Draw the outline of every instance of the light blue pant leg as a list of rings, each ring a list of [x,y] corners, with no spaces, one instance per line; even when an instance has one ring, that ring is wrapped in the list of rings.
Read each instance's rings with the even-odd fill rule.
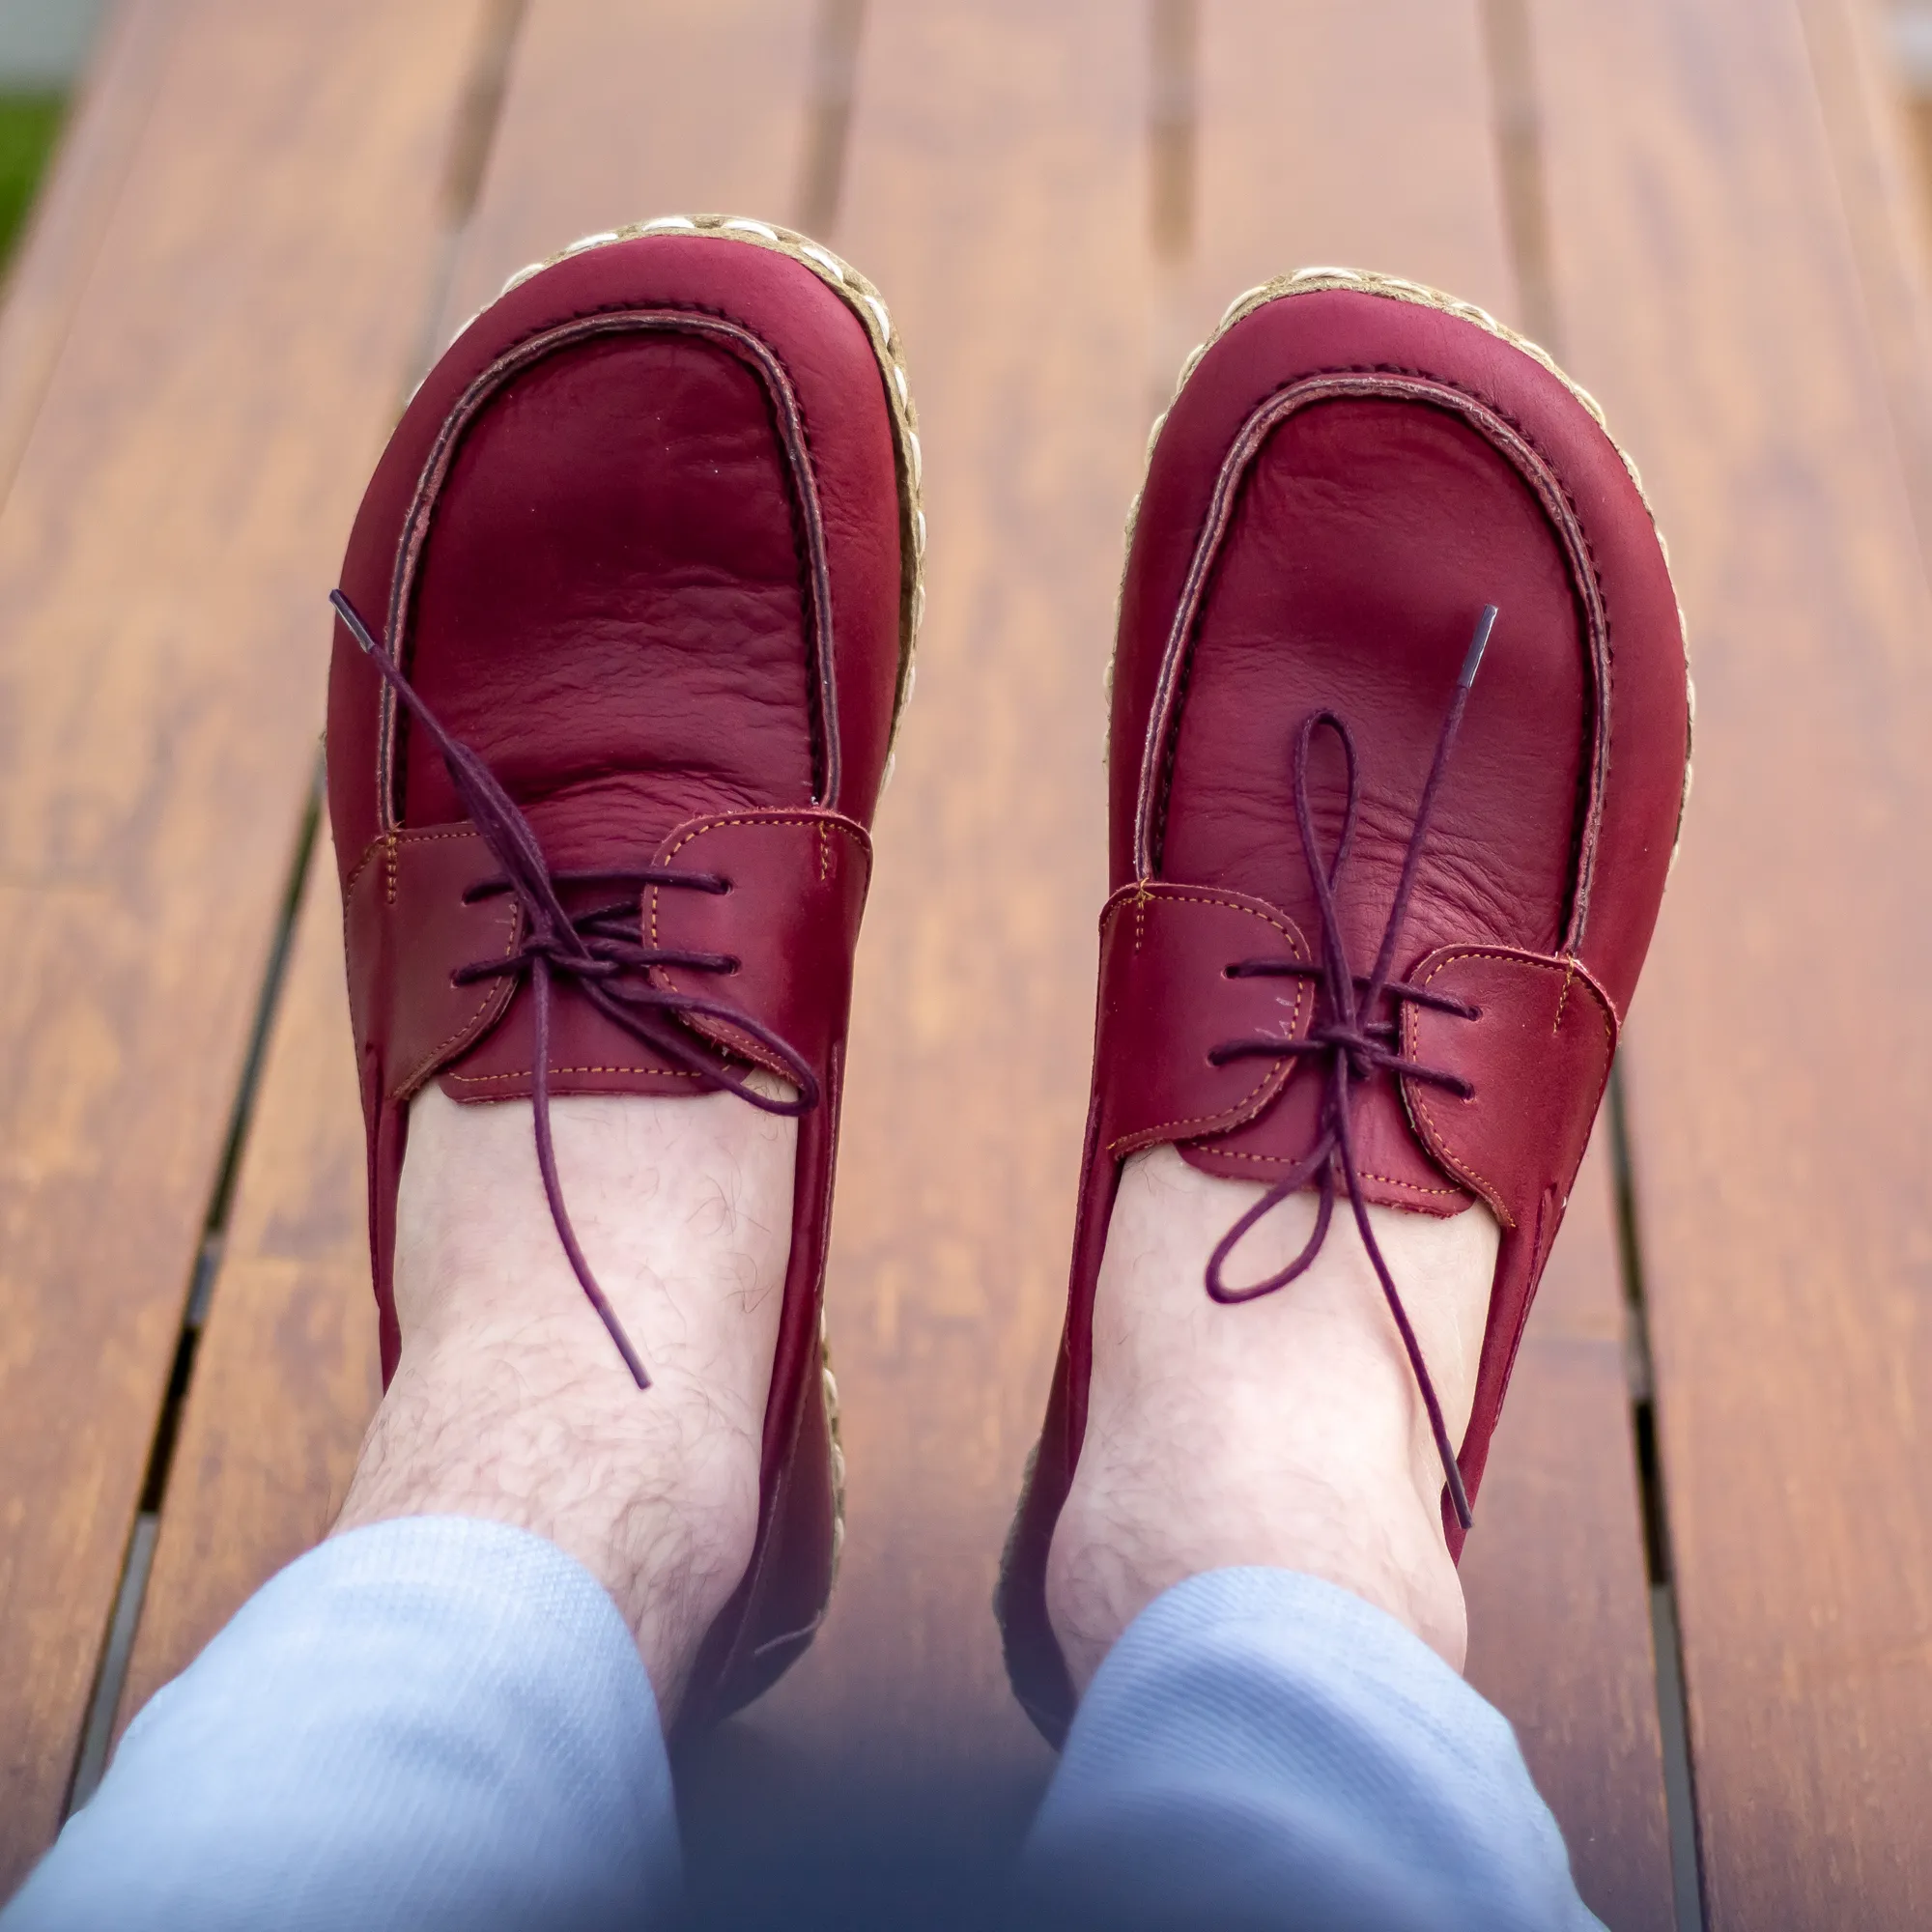
[[[273,1926],[304,1932],[637,1926],[675,1905],[679,1871],[672,1791],[653,1691],[624,1620],[591,1574],[546,1540],[506,1526],[462,1518],[419,1518],[373,1525],[327,1542],[273,1578],[130,1726],[94,1800],[72,1819],[0,1921],[0,1932],[243,1932]]]
[[[1558,1827],[1534,1788],[1508,1722],[1412,1634],[1358,1598],[1306,1575],[1258,1568],[1207,1573],[1169,1590],[1139,1616],[1104,1662],[1080,1708],[1062,1762],[1026,1850],[1028,1888],[1095,1924],[1361,1932],[1575,1932],[1600,1925],[1577,1898]]]

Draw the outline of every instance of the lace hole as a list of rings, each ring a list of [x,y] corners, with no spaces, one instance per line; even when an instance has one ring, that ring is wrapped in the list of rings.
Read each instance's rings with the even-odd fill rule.
[[[724,968],[725,977],[737,976],[741,970],[742,962],[737,956],[727,955],[726,964]]]
[[[1466,1016],[1469,1020],[1474,1021],[1480,1020],[1483,1016],[1483,1010],[1481,1007],[1472,1005],[1468,1009]]]

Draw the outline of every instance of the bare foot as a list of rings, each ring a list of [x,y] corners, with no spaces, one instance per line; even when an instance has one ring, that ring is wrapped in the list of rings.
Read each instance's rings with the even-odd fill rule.
[[[585,1255],[653,1379],[639,1391],[573,1275],[552,1222],[535,1162],[528,1103],[459,1106],[431,1087],[414,1100],[399,1200],[395,1283],[403,1347],[398,1370],[370,1431],[337,1530],[402,1516],[457,1513],[511,1523],[549,1537],[599,1577],[633,1628],[668,1722],[675,1712],[703,1634],[743,1577],[756,1530],[761,1437],[789,1248],[796,1127],[729,1096],[564,1098],[552,1103],[563,1195]]]
[[[1046,1580],[1049,1618],[1081,1690],[1128,1622],[1160,1592],[1192,1575],[1223,1566],[1266,1565],[1309,1573],[1347,1588],[1398,1618],[1460,1670],[1467,1639],[1463,1599],[1440,1522],[1441,1466],[1406,1356],[1345,1200],[1313,1268],[1284,1290],[1243,1305],[1218,1306],[1204,1292],[1203,1273],[1211,1249],[1262,1188],[1199,1173],[1168,1146],[1133,1157],[1122,1175],[1096,1291],[1090,1410],[1074,1480],[1051,1545]],[[1460,1440],[1469,1413],[1499,1236],[1495,1220],[1480,1206],[1448,1219],[1377,1208],[1369,1210],[1443,1407],[1452,1442]],[[1233,1280],[1260,1279],[1296,1253],[1314,1222],[1315,1196],[1302,1194],[1269,1214],[1236,1253]]]

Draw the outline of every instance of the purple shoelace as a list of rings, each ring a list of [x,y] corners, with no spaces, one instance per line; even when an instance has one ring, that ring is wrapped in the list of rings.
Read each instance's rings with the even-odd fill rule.
[[[1313,965],[1264,958],[1236,961],[1226,969],[1229,977],[1297,977],[1317,981],[1317,1013],[1306,1038],[1290,1042],[1265,1036],[1224,1041],[1208,1054],[1216,1066],[1238,1059],[1300,1057],[1321,1062],[1325,1081],[1316,1143],[1232,1227],[1213,1251],[1205,1274],[1206,1291],[1217,1303],[1236,1304],[1278,1292],[1311,1267],[1330,1232],[1338,1182],[1350,1199],[1359,1235],[1397,1327],[1425,1406],[1456,1517],[1464,1530],[1471,1526],[1471,1508],[1439,1402],[1399,1291],[1374,1233],[1359,1182],[1352,1125],[1355,1089],[1383,1071],[1472,1098],[1475,1088],[1452,1072],[1405,1060],[1397,1049],[1396,1009],[1403,1001],[1470,1020],[1481,1016],[1477,1008],[1390,977],[1421,865],[1428,830],[1455,739],[1498,612],[1490,605],[1480,615],[1436,746],[1433,764],[1416,812],[1375,968],[1367,975],[1356,974],[1349,957],[1336,898],[1336,886],[1351,847],[1358,809],[1357,760],[1352,737],[1342,718],[1327,710],[1311,715],[1300,727],[1293,752],[1294,803],[1300,840],[1315,893],[1321,930],[1321,958]],[[1249,1287],[1230,1287],[1224,1269],[1236,1245],[1261,1220],[1313,1179],[1319,1196],[1315,1225],[1302,1250],[1280,1271]],[[1309,799],[1307,767],[1316,734],[1330,730],[1343,749],[1347,777],[1343,825],[1333,859],[1323,867]],[[1372,1017],[1385,998],[1392,1016]]]
[[[452,977],[461,985],[498,976],[529,980],[534,1029],[531,1086],[535,1152],[551,1214],[573,1271],[639,1389],[650,1386],[647,1371],[588,1265],[567,1212],[557,1173],[550,1112],[550,1032],[554,980],[563,977],[617,1027],[711,1089],[728,1092],[765,1112],[795,1118],[819,1104],[820,1085],[805,1058],[755,1019],[728,1006],[653,984],[650,969],[663,966],[724,976],[737,971],[740,961],[729,955],[647,947],[641,943],[641,894],[649,887],[724,895],[733,889],[728,878],[658,867],[597,872],[552,872],[526,816],[478,756],[444,729],[339,589],[329,600],[363,652],[436,745],[472,825],[502,870],[466,891],[465,903],[512,895],[524,914],[525,939],[513,953],[466,965]],[[713,1018],[760,1042],[782,1067],[798,1094],[792,1100],[769,1097],[709,1054],[676,1024],[680,1016]],[[565,909],[562,890],[614,888],[621,895],[574,914]]]

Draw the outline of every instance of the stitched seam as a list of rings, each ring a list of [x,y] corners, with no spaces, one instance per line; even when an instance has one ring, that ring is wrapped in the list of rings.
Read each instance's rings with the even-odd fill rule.
[[[416,1083],[430,1072],[443,1054],[463,1040],[465,1036],[481,1020],[497,995],[497,988],[492,987],[478,1005],[456,1030],[420,1061],[390,1090],[393,1094],[412,1090]],[[515,952],[521,921],[513,917],[501,957],[508,958]]]
[[[381,836],[372,841],[344,883],[343,897],[347,900],[365,870],[379,859],[388,860],[390,868],[386,896],[390,905],[396,901],[396,883],[394,860],[401,844],[417,845],[461,838],[481,838],[472,827],[467,826],[461,829],[414,832],[400,829]]]
[[[1211,1114],[1163,1122],[1153,1126],[1131,1130],[1109,1143],[1109,1151],[1113,1151],[1131,1140],[1138,1140],[1148,1136],[1158,1138],[1185,1128],[1210,1125],[1225,1121],[1230,1113],[1238,1113],[1256,1101],[1281,1071],[1275,1067],[1264,1075],[1260,1084],[1238,1102]],[[1245,1124],[1237,1121],[1231,1125]]]
[[[760,223],[751,233],[721,216],[682,218],[683,229],[715,240],[769,248],[806,269],[833,292],[861,326],[879,371],[892,417],[901,561],[899,606],[899,660],[893,719],[893,737],[896,737],[915,648],[918,610],[923,600],[923,550],[917,461],[917,416],[892,321],[876,289],[862,273],[804,236],[777,225]],[[582,249],[574,246],[521,270],[501,294]],[[632,240],[656,230],[652,222],[612,231],[590,245]],[[748,327],[740,319],[713,310],[718,319]],[[801,429],[806,430],[803,401],[799,400]]]
[[[1285,915],[1278,915],[1256,906],[1238,903],[1233,899],[1180,892],[1156,883],[1141,887],[1132,901],[1121,897],[1104,915],[1106,920],[1116,919],[1128,903],[1139,906],[1155,899],[1171,902],[1208,905],[1244,913],[1268,924],[1301,948],[1306,944],[1297,928],[1288,922]],[[1304,959],[1296,963],[1312,963]]]
[[[500,352],[467,385],[440,425],[402,525],[391,578],[388,628],[397,658],[407,671],[412,663],[412,640],[404,636],[420,585],[420,569],[461,445],[496,400],[525,370],[606,333],[598,324],[638,318],[639,333],[651,333],[648,319],[665,313],[714,323],[725,331],[724,351],[755,371],[781,417],[785,401],[792,405],[805,453],[800,481],[810,488],[817,517],[821,555],[829,555],[816,475],[796,385],[788,363],[760,330],[718,306],[675,299],[642,308],[629,300],[602,302],[529,330]],[[406,783],[405,758],[408,720],[385,686],[381,701],[377,781],[380,811],[385,820],[399,816],[399,792]],[[812,626],[820,677],[809,695],[810,707],[822,720],[828,797],[837,755],[833,748],[836,720],[822,718],[831,646],[829,604],[823,609],[814,587],[803,601],[814,612]],[[758,355],[763,355],[778,372],[781,383],[774,384]],[[803,520],[804,504],[788,500],[790,511]],[[754,353],[746,355],[743,340],[755,345]]]
[[[1587,790],[1596,761],[1596,744],[1602,745],[1602,771],[1594,816],[1586,811],[1570,868],[1568,924],[1576,927],[1578,904],[1587,912],[1587,894],[1594,872],[1596,849],[1609,790],[1611,646],[1607,601],[1595,550],[1582,515],[1558,467],[1534,434],[1512,412],[1479,389],[1451,377],[1409,365],[1385,362],[1343,364],[1304,373],[1255,405],[1248,421],[1287,390],[1314,384],[1329,377],[1388,377],[1427,384],[1463,397],[1503,424],[1536,458],[1568,513],[1578,541],[1602,619],[1601,651],[1592,638],[1590,655],[1593,671],[1601,668],[1601,678],[1593,676],[1593,714],[1588,722],[1593,742],[1584,760],[1583,779]],[[1149,863],[1164,842],[1179,732],[1179,725],[1195,655],[1191,640],[1186,646],[1177,672],[1178,683],[1169,702],[1163,706],[1155,699],[1162,718],[1150,720],[1150,728],[1166,728],[1160,773],[1148,776],[1156,788],[1157,802],[1149,809],[1158,812],[1158,823],[1148,826],[1148,852],[1140,856]],[[1215,564],[1234,528],[1233,508],[1215,538]],[[1205,582],[1190,620],[1190,631],[1198,627],[1205,610]],[[1128,523],[1129,551],[1140,505],[1138,497]],[[1220,339],[1232,323],[1224,322],[1204,348]],[[1496,451],[1511,469],[1518,468],[1507,450]],[[1207,538],[1205,530],[1195,538],[1195,553]],[[1572,943],[1580,943],[1580,931],[1568,934]],[[1260,457],[1259,445],[1248,460],[1250,465]],[[1291,291],[1267,299],[1293,298]],[[1590,611],[1585,606],[1586,632]]]
[[[1399,1178],[1371,1173],[1362,1173],[1361,1179],[1417,1193],[1447,1196],[1463,1195],[1467,1190],[1454,1187],[1435,1187]],[[1302,1157],[1294,1157],[1219,1148],[1205,1150],[1217,1157],[1275,1165],[1293,1166]]]
[[[1574,955],[1566,954],[1561,960],[1552,960],[1501,948],[1475,948],[1447,955],[1436,964],[1422,983],[1426,986],[1451,966],[1465,960],[1497,959],[1516,965],[1526,965],[1546,973],[1563,972],[1567,982],[1583,981],[1599,996],[1595,1009],[1605,1036],[1606,1046],[1614,1050],[1614,1035],[1605,1011],[1607,1001],[1587,971]]]
[[[781,817],[775,817],[753,813],[705,820],[683,838],[665,854],[667,862],[694,839],[710,831],[731,826],[811,826],[838,831],[856,844],[858,836],[856,828],[831,815],[812,812]]]
[[[703,821],[664,854],[667,865],[689,843],[712,830],[740,826],[814,826],[820,829],[821,841],[827,830],[836,830],[863,855],[865,848],[856,828],[836,818],[818,812],[781,817],[747,814]],[[665,887],[651,886],[650,943],[655,948],[659,937],[658,924],[659,902]],[[670,968],[658,968],[664,972],[668,979]]]
[[[1215,906],[1246,913],[1270,926],[1300,949],[1306,946],[1298,931],[1281,916],[1221,898],[1145,886],[1129,900],[1120,900],[1108,910],[1104,920],[1113,921],[1129,902],[1135,907],[1137,920],[1136,952],[1140,952],[1140,920],[1143,908],[1151,900]],[[1256,1088],[1240,1100],[1209,1114],[1168,1122],[1150,1127],[1135,1129],[1109,1142],[1110,1154],[1128,1141],[1150,1135],[1158,1137],[1182,1128],[1213,1124],[1252,1105],[1278,1077],[1285,1086],[1286,1076],[1278,1066],[1265,1073]],[[1303,1004],[1312,999],[1312,989],[1305,980],[1298,983],[1295,1006],[1290,1022],[1292,1030],[1300,1027]]]
[[[1428,1127],[1435,1143],[1431,1151],[1457,1172],[1470,1180],[1492,1206],[1499,1206],[1500,1189],[1478,1174],[1442,1145],[1443,1132],[1418,1085],[1409,1091],[1409,1100]],[[1546,973],[1563,971],[1567,983],[1577,977],[1576,961],[1568,956],[1561,964],[1497,949],[1475,949],[1447,955],[1433,968],[1422,985],[1427,986],[1447,968],[1464,960],[1502,959],[1517,965],[1528,965]],[[1597,1014],[1604,1027],[1607,1049],[1614,1053],[1614,1037],[1601,1009]]]
[[[553,1067],[549,1069],[551,1076],[596,1075],[611,1075],[644,1073],[666,1077],[696,1080],[699,1075],[689,1071],[635,1065],[616,1066],[583,1066]],[[526,1068],[522,1070],[471,1076],[450,1073],[444,1077],[460,1084],[488,1084],[526,1080],[531,1077],[532,1069]]]

